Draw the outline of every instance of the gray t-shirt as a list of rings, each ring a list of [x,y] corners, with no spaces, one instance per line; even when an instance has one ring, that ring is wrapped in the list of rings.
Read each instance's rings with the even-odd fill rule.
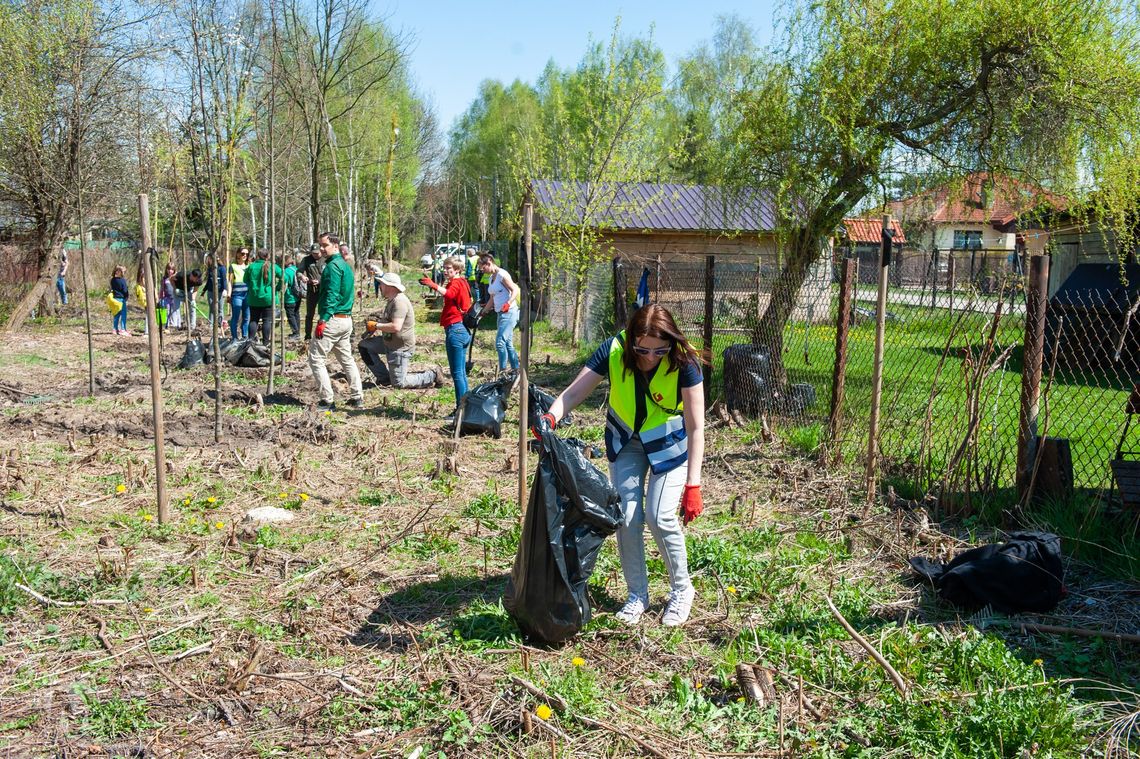
[[[388,302],[383,315],[383,322],[393,322],[403,317],[402,327],[398,333],[383,333],[385,350],[392,351],[403,349],[411,351],[415,346],[415,326],[414,308],[408,297],[403,293],[398,293]]]

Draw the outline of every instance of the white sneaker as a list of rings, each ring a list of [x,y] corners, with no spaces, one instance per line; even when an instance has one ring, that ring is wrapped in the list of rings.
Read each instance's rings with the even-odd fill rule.
[[[647,610],[648,606],[647,600],[631,594],[621,610],[616,613],[615,617],[628,625],[632,626],[637,625],[643,613]]]
[[[676,592],[671,592],[662,618],[662,626],[671,627],[683,625],[689,617],[695,595],[695,590],[691,585],[687,590]]]

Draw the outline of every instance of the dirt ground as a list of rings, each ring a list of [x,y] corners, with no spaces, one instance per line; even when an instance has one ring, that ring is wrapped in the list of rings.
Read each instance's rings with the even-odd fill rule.
[[[159,526],[155,514],[153,433],[145,337],[114,337],[105,324],[95,332],[95,394],[88,398],[86,336],[78,318],[31,327],[0,342],[0,620],[0,753],[6,756],[760,756],[923,755],[929,730],[945,730],[949,755],[970,756],[968,720],[1027,707],[1001,700],[1031,691],[1057,713],[1031,711],[995,744],[1017,756],[1136,751],[1137,645],[1100,638],[1041,636],[1016,625],[1028,621],[1140,633],[1140,588],[1070,565],[1069,595],[1054,615],[1009,621],[991,614],[962,619],[908,579],[910,556],[945,557],[967,545],[963,533],[914,512],[877,505],[867,513],[851,476],[765,438],[759,426],[724,425],[710,412],[704,493],[707,513],[687,529],[698,598],[691,621],[681,630],[662,629],[663,565],[649,541],[652,609],[640,626],[626,629],[611,616],[625,596],[612,539],[589,586],[596,617],[573,642],[553,649],[524,642],[499,604],[518,544],[518,406],[512,401],[503,438],[464,437],[454,444],[441,418],[451,410],[452,389],[400,391],[366,385],[366,409],[317,413],[314,381],[295,344],[270,396],[264,369],[227,369],[223,374],[222,442],[216,444],[212,369],[177,370],[185,337],[169,337],[162,372],[171,522]],[[550,389],[563,388],[580,365],[566,347],[543,334],[535,340],[533,379]],[[913,691],[897,694],[883,669],[828,614],[827,597],[898,669]],[[569,433],[601,446],[604,396],[600,391],[583,406]],[[765,705],[741,691],[738,665],[759,664],[775,683]],[[421,325],[416,365],[445,364],[439,327]],[[293,521],[260,529],[242,521],[247,510],[266,504],[290,509]],[[493,332],[479,337],[474,384],[493,374]],[[1079,691],[1076,681],[1108,681],[1112,697]],[[1028,724],[1060,725],[1054,733]]]

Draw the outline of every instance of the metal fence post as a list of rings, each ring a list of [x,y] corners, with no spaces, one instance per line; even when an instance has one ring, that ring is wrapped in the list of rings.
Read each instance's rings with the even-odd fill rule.
[[[845,392],[845,379],[848,354],[848,337],[850,324],[853,283],[855,268],[851,259],[845,258],[842,262],[840,279],[839,298],[836,321],[836,335],[832,390],[828,430],[829,439],[832,445],[837,446],[842,424],[842,409]],[[839,449],[835,447],[833,451],[833,458],[837,461],[842,458]]]
[[[1017,481],[1019,498],[1024,496],[1034,458],[1044,354],[1045,328],[1047,305],[1046,298],[1048,286],[1049,258],[1045,255],[1036,255],[1031,258],[1026,294],[1025,328],[1017,455]]]
[[[705,307],[703,331],[703,345],[707,358],[707,373],[704,384],[706,405],[711,402],[711,388],[714,365],[713,342],[714,291],[715,273],[715,256],[709,255],[706,259],[705,284]]]
[[[891,233],[891,215],[884,215],[882,225],[876,320],[876,336],[873,366],[871,402],[866,470],[866,480],[867,498],[865,514],[875,496],[878,464],[878,438],[882,383],[882,375],[885,334],[885,322],[892,241]]]

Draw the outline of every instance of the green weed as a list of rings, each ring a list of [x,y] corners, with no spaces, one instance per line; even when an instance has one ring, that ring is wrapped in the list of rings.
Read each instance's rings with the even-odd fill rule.
[[[125,699],[118,696],[103,696],[97,697],[85,691],[82,695],[88,711],[82,722],[84,731],[98,738],[110,740],[138,734],[143,731],[161,726],[149,717],[149,708],[145,699]]]

